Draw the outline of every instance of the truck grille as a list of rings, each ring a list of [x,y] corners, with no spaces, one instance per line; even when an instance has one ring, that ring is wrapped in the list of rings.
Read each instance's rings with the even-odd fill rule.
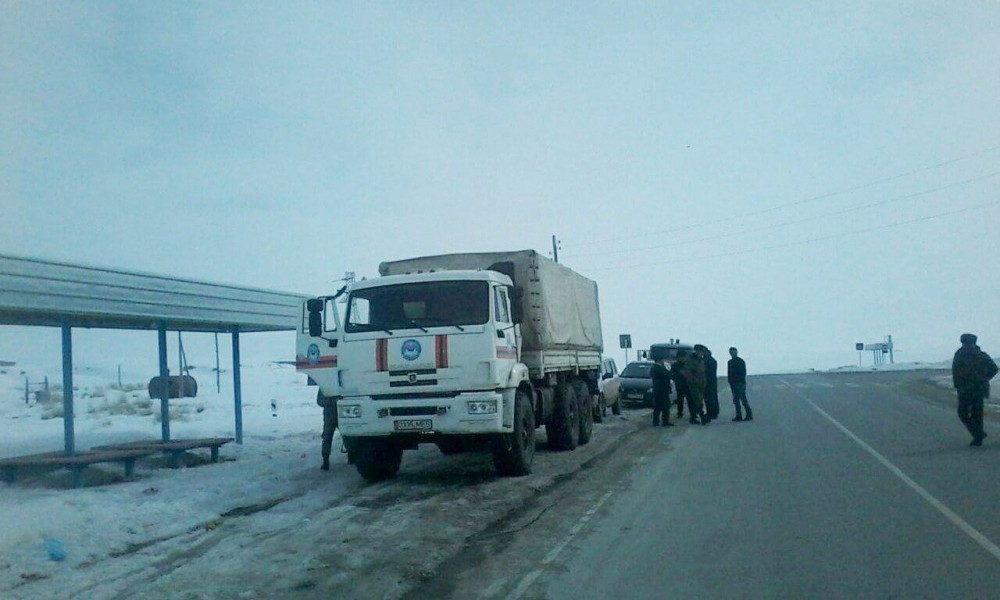
[[[390,416],[419,416],[438,415],[438,408],[435,406],[420,406],[418,407],[400,407],[390,408],[389,411]]]

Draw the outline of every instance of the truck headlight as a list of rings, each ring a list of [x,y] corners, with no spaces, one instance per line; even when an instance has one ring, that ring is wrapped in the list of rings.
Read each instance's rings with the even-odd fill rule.
[[[361,405],[339,405],[339,416],[342,418],[359,418],[362,416]]]
[[[469,414],[477,415],[478,414],[497,414],[497,400],[486,400],[484,401],[471,401],[467,403]]]

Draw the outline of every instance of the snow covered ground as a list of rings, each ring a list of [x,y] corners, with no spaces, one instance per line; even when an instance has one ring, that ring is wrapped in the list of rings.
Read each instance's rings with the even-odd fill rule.
[[[296,482],[318,465],[321,410],[315,403],[315,392],[290,365],[264,364],[244,365],[242,379],[245,445],[228,444],[220,450],[224,462],[175,471],[147,461],[137,464],[135,481],[68,490],[69,473],[56,474],[0,488],[0,594],[3,598],[25,581],[44,579],[130,549],[135,545],[183,534],[199,524],[210,523],[227,510],[269,500],[296,486]],[[107,443],[160,438],[159,401],[150,401],[144,382],[128,382],[118,391],[116,374],[83,368],[75,374],[76,448],[80,450]],[[17,366],[0,368],[0,422],[4,423],[0,440],[0,458],[62,449],[64,441],[59,375],[49,374],[53,402],[25,404],[23,370]],[[231,376],[227,373],[217,394],[213,375],[201,378],[198,397],[171,401],[171,437],[233,437],[234,417]],[[87,473],[88,483],[121,479],[122,465],[105,465]],[[44,546],[47,540],[57,540],[67,554],[65,561],[52,561]]]
[[[243,366],[244,445],[228,444],[221,449],[222,461],[172,471],[160,461],[140,461],[134,481],[121,481],[122,466],[109,464],[87,474],[88,487],[72,490],[68,473],[0,485],[0,598],[266,598],[271,590],[307,589],[313,576],[346,580],[353,598],[394,597],[426,576],[446,556],[458,550],[465,539],[489,527],[514,507],[528,505],[539,490],[546,489],[638,428],[626,415],[597,426],[592,443],[571,453],[547,452],[541,444],[533,475],[522,478],[497,478],[488,454],[443,455],[432,445],[406,453],[398,480],[367,486],[342,454],[335,454],[331,472],[319,471],[321,410],[315,403],[315,390],[289,365],[262,363]],[[150,403],[143,382],[126,382],[119,391],[115,371],[82,367],[75,373],[76,449],[143,438],[159,439],[158,400]],[[23,366],[0,368],[0,457],[62,449],[63,420],[52,416],[60,403],[25,403]],[[200,376],[198,398],[171,401],[172,437],[233,436],[232,377],[225,373],[221,394],[215,392],[214,375]],[[361,581],[351,575],[376,568],[379,575]],[[27,373],[32,382],[42,373]],[[61,376],[49,372],[50,383]]]

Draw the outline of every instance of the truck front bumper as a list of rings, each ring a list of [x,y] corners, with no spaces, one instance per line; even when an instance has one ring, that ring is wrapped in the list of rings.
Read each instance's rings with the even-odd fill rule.
[[[367,396],[342,397],[338,402],[338,426],[343,436],[380,436],[398,434],[473,434],[510,433],[513,427],[504,428],[505,393],[487,391],[462,393],[452,397],[380,400]],[[495,412],[482,412],[488,411],[495,406]],[[348,416],[355,413],[359,416]]]

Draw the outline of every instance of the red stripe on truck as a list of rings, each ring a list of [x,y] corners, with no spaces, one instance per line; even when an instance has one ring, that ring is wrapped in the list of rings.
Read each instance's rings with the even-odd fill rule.
[[[388,340],[383,338],[384,339],[376,339],[375,354],[376,370],[379,372],[383,372],[388,371]]]
[[[437,335],[435,342],[435,363],[437,368],[448,368],[449,364],[448,361],[448,335]]]

